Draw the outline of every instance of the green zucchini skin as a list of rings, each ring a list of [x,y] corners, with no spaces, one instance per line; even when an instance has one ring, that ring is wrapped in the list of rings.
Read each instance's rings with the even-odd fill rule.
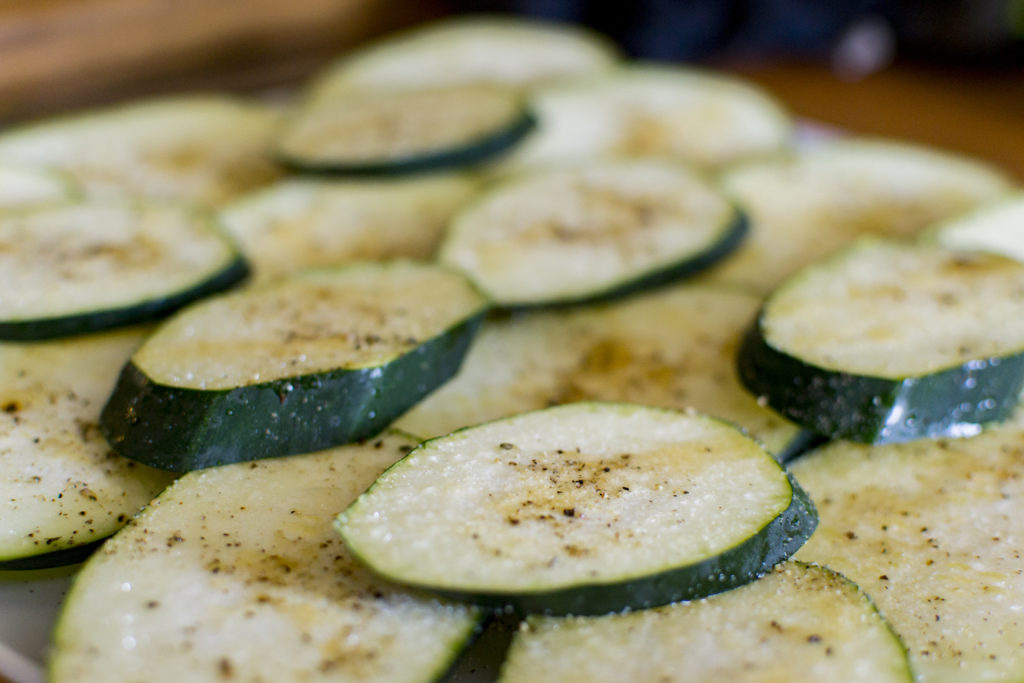
[[[78,546],[74,546],[51,552],[19,558],[0,561],[0,571],[31,571],[69,566],[85,562],[93,553],[97,551],[106,539],[104,538],[93,542]]]
[[[315,451],[374,436],[424,396],[456,373],[470,342],[485,315],[481,312],[383,366],[358,369],[341,369],[222,390],[177,388],[155,383],[130,361],[123,369],[114,390],[102,412],[99,424],[111,446],[120,454],[157,468],[179,472],[243,461]]]
[[[978,433],[981,424],[1005,420],[1012,414],[1024,384],[1024,354],[975,360],[923,376],[892,379],[829,370],[808,364],[769,345],[763,335],[759,316],[744,337],[738,356],[738,368],[741,381],[756,395],[765,397],[770,406],[791,420],[827,437],[871,444],[895,443],[921,438],[956,437]]]
[[[462,168],[490,160],[514,147],[537,127],[537,118],[531,111],[524,109],[520,117],[505,128],[479,138],[461,146],[397,159],[353,164],[308,161],[282,153],[278,154],[277,162],[287,169],[298,173],[345,177],[356,176],[368,176],[372,177],[414,174]]]
[[[541,614],[557,616],[575,616],[602,615],[629,609],[644,609],[682,600],[698,599],[744,585],[761,576],[797,551],[810,537],[817,526],[818,516],[813,502],[791,475],[787,475],[793,492],[791,505],[756,535],[719,555],[691,565],[676,568],[654,575],[618,583],[579,585],[559,590],[529,593],[478,593],[421,587],[441,596],[499,609],[512,610],[521,614]]]
[[[194,301],[231,288],[245,280],[250,275],[250,268],[244,257],[238,255],[227,267],[191,288],[165,297],[118,308],[92,311],[64,316],[14,321],[0,321],[0,339],[14,341],[32,341],[59,338],[89,333],[158,320]]]

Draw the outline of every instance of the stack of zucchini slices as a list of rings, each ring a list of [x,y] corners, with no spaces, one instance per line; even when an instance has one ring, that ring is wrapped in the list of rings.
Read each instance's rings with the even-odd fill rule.
[[[121,527],[79,572],[55,632],[49,670],[53,681],[210,680],[749,680],[909,681],[1021,677],[1024,585],[1015,567],[1024,423],[1017,407],[1024,373],[1024,270],[1019,231],[1024,199],[996,203],[1013,185],[986,165],[910,145],[856,139],[799,147],[786,111],[753,85],[695,69],[623,63],[605,39],[571,27],[496,18],[462,18],[395,35],[329,65],[287,109],[216,96],[158,99],[26,126],[0,135],[0,266],[15,296],[0,297],[0,445],[5,531],[0,540],[0,569],[21,570],[80,560]]]

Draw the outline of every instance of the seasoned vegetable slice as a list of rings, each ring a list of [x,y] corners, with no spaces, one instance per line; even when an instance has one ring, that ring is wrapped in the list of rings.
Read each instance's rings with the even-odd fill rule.
[[[334,512],[370,484],[381,471],[416,443],[393,432],[375,441],[308,455],[218,468],[186,475],[159,497],[134,523],[110,541],[87,565],[74,584],[57,627],[50,669],[51,681],[88,681],[359,680],[430,681],[441,675],[472,635],[480,617],[474,609],[413,595],[379,580],[357,565],[330,528]]]
[[[758,682],[812,680],[880,682],[885,681],[909,683],[913,679],[903,646],[864,593],[854,584],[827,568],[787,561],[758,581],[705,599],[625,614],[599,617],[531,618],[515,637],[499,679],[503,683],[557,681],[561,683],[613,681],[731,681]]]
[[[427,441],[383,475],[338,518],[337,528],[353,553],[384,577],[446,595],[531,612],[558,614],[599,614],[701,597],[747,583],[795,551],[815,528],[815,512],[801,491],[764,449],[732,427],[704,416],[629,404],[576,403],[498,420]]]
[[[1004,255],[1019,261],[1024,261],[1024,194],[1013,193],[1000,200],[987,203],[963,215],[936,225],[925,236],[949,248],[968,250],[985,251]]]
[[[10,294],[0,297],[0,339],[40,339],[76,334],[151,320],[165,315],[191,301],[234,285],[247,275],[247,266],[234,246],[205,213],[182,206],[160,203],[134,203],[83,201],[22,210],[0,215],[0,276]]]
[[[181,471],[238,461],[310,451],[372,436],[454,373],[488,303],[461,275],[430,264],[393,262],[356,264],[334,270],[312,271],[200,303],[181,312],[156,330],[125,367],[101,417],[104,433],[118,452],[156,467]]]
[[[1024,417],[1019,412],[1011,422],[985,429],[980,435],[964,439],[924,439],[902,444],[869,447],[844,442],[826,446],[796,462],[792,469],[820,508],[821,526],[798,557],[829,565],[857,582],[872,598],[905,642],[919,682],[1020,680],[1024,675],[1024,623],[1018,606],[1024,602],[1024,578],[1019,561],[1023,548],[1019,521],[1024,511]]]
[[[713,170],[742,159],[780,151],[790,144],[792,128],[790,118],[781,106],[754,85],[710,72],[671,66],[623,66],[604,74],[538,90],[531,98],[531,106],[538,118],[538,128],[508,159],[500,161],[500,170],[532,168],[558,163],[586,161],[603,157],[671,157]]]
[[[497,84],[516,87],[530,87],[605,70],[618,60],[618,51],[609,40],[571,25],[508,17],[486,16],[462,16],[440,21],[387,38],[341,59],[329,67],[316,79],[311,90],[312,100],[330,99],[352,91],[413,89],[471,84]]]
[[[46,167],[65,172],[94,197],[142,197],[183,200],[212,205],[270,180],[280,174],[270,160],[270,145],[279,123],[279,114],[270,106],[221,95],[201,95],[140,100],[16,127],[0,134],[0,162]]]
[[[769,297],[739,352],[740,376],[750,390],[795,422],[829,436],[871,443],[894,442],[926,436],[962,436],[978,432],[982,423],[1004,419],[1016,407],[1024,376],[1024,265],[1001,256],[949,250],[929,243],[906,243],[864,238],[850,248],[800,272]]]
[[[536,173],[498,185],[455,218],[439,251],[439,259],[466,272],[499,306],[521,306],[585,301],[612,297],[682,278],[701,270],[729,253],[742,239],[746,227],[742,215],[716,188],[682,165],[660,161],[618,161]]]
[[[1010,178],[983,162],[934,149],[894,141],[850,138],[819,144],[784,157],[749,162],[724,172],[721,183],[750,217],[749,238],[732,255],[708,271],[707,277],[739,283],[766,293],[792,274],[866,234],[897,238],[913,237],[929,225],[1000,197],[1014,187]]]
[[[285,180],[245,196],[225,206],[219,216],[227,231],[235,238],[250,264],[255,280],[272,279],[303,268],[331,266],[353,261],[386,260],[394,258],[430,259],[450,218],[476,191],[478,183],[463,175],[432,175],[410,179],[379,181],[327,181],[296,179]]]
[[[439,436],[462,427],[552,405],[584,400],[624,401],[681,409],[691,408],[738,423],[779,457],[789,454],[801,439],[798,427],[761,404],[739,383],[734,356],[745,329],[761,302],[759,298],[740,289],[706,284],[678,285],[612,303],[569,310],[539,311],[485,322],[457,376],[398,420],[400,427],[423,437]]]
[[[359,93],[314,102],[303,107],[283,129],[277,148],[278,156],[283,163],[301,171],[354,175],[399,174],[471,165],[504,152],[518,143],[534,125],[534,119],[521,95],[513,90],[491,86],[470,85],[445,88]]]
[[[91,544],[112,534],[171,481],[172,477],[114,454],[98,429],[99,412],[119,369],[143,337],[143,330],[133,329],[63,340],[30,344],[0,343],[0,517],[3,521],[3,532],[0,536],[0,569],[25,569],[48,566],[84,560]]]

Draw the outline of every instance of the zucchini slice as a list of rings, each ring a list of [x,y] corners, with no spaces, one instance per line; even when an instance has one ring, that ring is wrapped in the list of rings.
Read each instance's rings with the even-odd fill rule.
[[[965,436],[979,432],[981,423],[1005,419],[1017,405],[1024,376],[1024,264],[996,255],[948,250],[936,245],[863,238],[854,245],[791,278],[768,298],[739,351],[741,381],[755,394],[764,397],[772,407],[801,425],[831,437],[870,443],[898,442],[922,437]]]
[[[62,174],[50,170],[0,162],[0,209],[6,210],[41,204],[46,204],[70,200],[74,198],[77,192],[73,182]]]
[[[159,327],[125,366],[100,418],[104,433],[117,452],[155,467],[181,471],[246,460],[312,451],[372,436],[456,371],[488,303],[462,276],[433,265],[393,262],[384,264],[355,264],[335,270],[312,271],[196,304]]]
[[[750,218],[750,233],[741,247],[706,273],[709,278],[739,283],[765,293],[780,284],[786,277],[866,234],[898,238],[914,237],[924,228],[1006,194],[1013,186],[1011,179],[986,163],[934,149],[892,141],[855,138],[847,138],[819,144],[784,157],[750,162],[724,172],[720,183]]]
[[[352,91],[413,89],[474,84],[495,84],[524,88],[606,70],[619,59],[618,49],[606,38],[576,26],[505,16],[470,16],[464,15],[396,34],[344,57],[323,71],[309,90],[313,100],[330,99]]]
[[[827,568],[787,561],[762,578],[742,587],[697,601],[619,615],[569,618],[531,617],[515,636],[499,679],[500,683],[636,681],[703,681],[770,682],[803,680],[910,683],[913,678],[902,644],[868,598],[854,583]]]
[[[410,173],[472,165],[504,152],[518,143],[534,127],[534,119],[521,95],[511,89],[488,86],[471,85],[446,88],[357,93],[305,105],[284,128],[277,146],[278,159],[284,164],[298,171],[347,175],[380,175]]]
[[[384,474],[338,518],[337,528],[353,553],[383,577],[451,597],[528,612],[556,614],[599,614],[701,597],[747,583],[793,553],[813,531],[816,513],[800,489],[763,448],[729,425],[701,415],[629,404],[575,403],[498,420],[427,441]]]
[[[990,202],[959,217],[936,225],[927,233],[927,237],[948,248],[997,253],[1019,261],[1024,261],[1024,194],[1014,193],[1001,200]]]
[[[510,307],[572,303],[610,298],[686,277],[724,257],[741,242],[746,229],[744,217],[715,187],[686,167],[669,161],[635,160],[602,162],[573,168],[537,172],[500,184],[456,216],[439,251],[439,259],[467,273],[497,305]]]
[[[0,277],[13,296],[0,297],[0,339],[27,340],[72,335],[153,320],[167,314],[193,300],[230,287],[244,278],[249,269],[231,241],[220,232],[209,215],[191,208],[163,203],[86,201],[15,211],[0,216]]]
[[[68,173],[91,197],[142,197],[182,200],[212,205],[264,183],[280,175],[270,158],[271,143],[281,117],[272,107],[222,95],[198,95],[141,100],[11,128],[0,136],[0,162],[46,167]]]
[[[542,311],[486,320],[457,376],[398,420],[399,427],[423,437],[441,436],[458,428],[549,406],[584,400],[621,401],[681,409],[692,408],[739,424],[780,458],[792,453],[801,439],[798,427],[761,404],[740,384],[734,358],[743,333],[760,304],[760,298],[734,287],[704,285],[676,285],[613,303],[567,310]]]
[[[349,680],[430,681],[442,674],[474,632],[481,616],[473,608],[416,596],[380,580],[357,565],[330,529],[337,508],[353,499],[387,466],[416,444],[407,437],[392,433],[370,442],[303,456],[217,468],[184,476],[151,504],[137,520],[107,543],[77,577],[58,622],[50,665],[50,681],[222,681],[226,680],[327,681]]]
[[[782,151],[792,142],[792,122],[783,108],[763,91],[745,81],[694,69],[649,64],[620,67],[607,73],[538,90],[529,102],[538,119],[538,128],[506,159],[500,161],[496,170],[503,171],[585,161],[603,157],[671,157],[713,170],[742,159]]]
[[[842,442],[829,445],[794,462],[793,470],[819,507],[821,526],[797,557],[823,563],[855,580],[872,598],[906,644],[919,682],[1024,680],[1024,621],[1019,606],[1024,603],[1024,578],[1019,561],[1024,549],[1019,523],[1024,511],[1024,414],[1018,413],[1011,422],[985,429],[980,435],[964,439],[919,440],[907,443],[873,447]]]
[[[221,222],[238,243],[253,271],[253,279],[259,281],[276,278],[303,268],[332,266],[353,261],[380,261],[398,258],[426,260],[431,258],[451,217],[477,191],[478,183],[464,175],[433,175],[402,180],[341,182],[297,179],[282,181],[225,205],[219,215]]]
[[[111,535],[172,480],[169,475],[113,454],[98,429],[99,411],[119,369],[144,336],[141,330],[131,329],[84,337],[32,344],[0,343],[0,519],[4,520],[0,540],[0,570],[23,570],[82,561],[96,541]]]

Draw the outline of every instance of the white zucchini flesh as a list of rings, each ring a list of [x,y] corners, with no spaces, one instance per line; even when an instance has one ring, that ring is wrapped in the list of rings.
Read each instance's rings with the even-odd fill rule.
[[[67,173],[91,196],[112,197],[138,196],[191,201],[212,205],[272,179],[279,173],[270,161],[269,150],[280,119],[279,113],[269,106],[225,96],[209,95],[140,100],[13,128],[0,135],[0,161],[51,168]]]
[[[539,126],[509,158],[500,161],[496,170],[506,171],[605,157],[669,156],[712,170],[742,159],[781,151],[791,143],[792,123],[783,108],[755,86],[723,76],[677,67],[645,65],[624,67],[594,77],[538,90],[531,98],[531,107],[538,116]]]
[[[155,500],[139,518],[105,545],[76,578],[57,626],[49,673],[52,681],[221,681],[225,680],[308,681],[348,680],[431,681],[444,672],[480,621],[476,609],[420,597],[377,579],[355,562],[334,534],[330,523],[338,508],[357,496],[376,476],[416,443],[394,432],[371,442],[310,454],[214,468],[186,475]]]
[[[604,38],[573,26],[517,18],[482,16],[465,16],[433,23],[418,29],[393,36],[343,58],[329,67],[315,80],[310,92],[311,99],[332,99],[340,94],[352,91],[408,89],[486,83],[523,87],[580,76],[609,68],[618,58],[617,50]]]
[[[379,479],[338,518],[337,526],[348,547],[377,573],[411,585],[468,594],[507,596],[588,587],[596,593],[682,567],[695,566],[752,538],[789,508],[795,494],[782,468],[759,446],[730,425],[698,415],[628,404],[575,403],[498,420],[427,441]]]
[[[204,285],[237,265],[240,257],[233,243],[217,228],[209,215],[189,207],[162,203],[102,201],[84,201],[37,207],[6,213],[0,216],[0,277],[5,282],[6,293],[0,296],[0,321],[9,322],[43,320],[140,307],[183,295]]]
[[[951,250],[924,242],[911,243],[862,237],[855,245],[801,271],[773,293],[766,302],[760,320],[764,338],[771,347],[807,363],[826,369],[893,379],[925,375],[967,363],[1019,354],[1024,348],[1024,264],[998,255]]]
[[[971,438],[928,440],[874,447],[838,442],[796,460],[791,469],[817,504],[822,524],[797,558],[825,564],[848,576],[869,594],[907,646],[918,679],[921,683],[1020,680],[1024,675],[1024,622],[1019,605],[1024,604],[1024,572],[1019,559],[1024,551],[1020,529],[1024,491],[1024,413],[1018,412],[1014,419]]]
[[[730,239],[740,217],[734,206],[713,186],[686,167],[671,162],[640,160],[603,163],[531,174],[498,185],[457,215],[439,251],[439,260],[467,273],[498,304],[512,306],[586,299],[626,289],[652,275],[703,258]]]
[[[71,179],[51,170],[15,164],[0,163],[0,208],[7,209],[57,202],[71,199],[76,195],[77,191]]]
[[[857,682],[912,681],[904,647],[858,586],[824,567],[788,562],[750,584],[700,600],[623,614],[600,617],[531,617],[516,634],[498,680],[502,683],[649,681],[671,682],[730,681],[750,683],[807,680]]]
[[[739,424],[774,453],[782,452],[799,431],[792,423],[762,405],[740,384],[735,367],[735,354],[744,329],[757,311],[761,299],[740,289],[711,285],[676,285],[613,303],[570,310],[541,312],[485,321],[457,376],[400,418],[396,425],[422,437],[438,436],[462,427],[552,405],[583,400],[625,401],[681,409],[692,408]]]
[[[303,268],[332,266],[353,261],[386,260],[394,258],[431,259],[451,216],[474,195],[478,182],[464,175],[434,175],[421,178],[381,181],[349,181],[283,180],[225,205],[219,213],[220,221],[239,245],[252,269],[254,281],[269,280]]]
[[[332,270],[312,270],[241,291],[208,299],[181,312],[161,325],[132,357],[132,362],[153,382],[168,386],[207,390],[229,389],[332,370],[372,367],[397,358],[484,309],[487,302],[461,275],[429,264],[397,261],[385,263],[356,263]]]
[[[1024,194],[1014,193],[1001,200],[989,202],[961,216],[939,224],[929,231],[928,237],[949,248],[965,250],[985,251],[1004,255],[1019,261],[1024,261]]]
[[[113,453],[98,429],[99,412],[114,383],[118,370],[145,335],[142,329],[120,331],[47,342],[0,344],[0,520],[0,562],[42,555],[94,542],[112,534],[173,479],[169,474],[143,466]]]
[[[724,188],[748,214],[751,229],[747,240],[729,257],[708,272],[708,277],[737,282],[767,293],[789,275],[866,234],[889,237],[911,237],[937,221],[950,218],[983,203],[997,199],[1014,188],[1009,177],[982,162],[929,148],[891,141],[851,138],[822,143],[785,157],[750,162],[725,171],[721,180]]]
[[[350,93],[326,100],[314,101],[301,108],[284,127],[277,145],[277,152],[285,161],[303,168],[346,169],[370,166],[376,171],[381,164],[394,164],[397,171],[402,164],[419,162],[424,157],[458,153],[504,132],[519,127],[528,116],[522,96],[514,90],[486,85],[463,85],[443,88]]]

